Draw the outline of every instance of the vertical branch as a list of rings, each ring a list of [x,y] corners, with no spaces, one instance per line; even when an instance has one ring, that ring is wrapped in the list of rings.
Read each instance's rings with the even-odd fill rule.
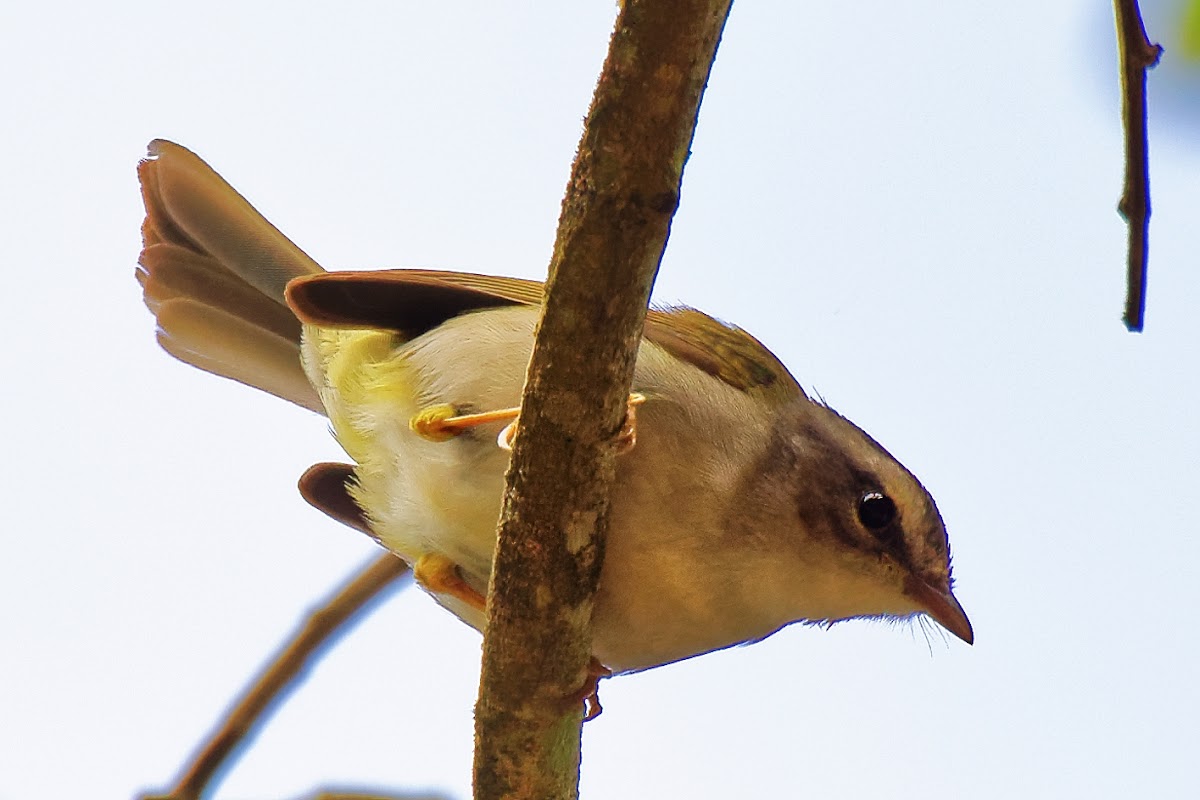
[[[1147,127],[1146,71],[1158,63],[1162,48],[1148,40],[1137,0],[1114,0],[1118,46],[1123,124],[1125,143],[1125,177],[1118,211],[1128,224],[1127,293],[1123,320],[1130,331],[1139,331],[1143,329],[1148,255],[1148,232],[1151,209],[1149,186]]]
[[[675,210],[700,102],[731,0],[626,0],[622,4],[564,199],[547,287],[547,298],[529,368],[518,433],[514,442],[489,594],[480,694],[476,712],[475,798],[567,798],[577,796],[581,730],[581,688],[585,685],[591,653],[591,613],[603,552],[609,490],[615,474],[614,438],[621,428],[648,299]]]

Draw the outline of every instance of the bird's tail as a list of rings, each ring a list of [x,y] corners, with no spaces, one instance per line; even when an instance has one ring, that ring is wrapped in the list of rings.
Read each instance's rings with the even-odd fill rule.
[[[146,213],[137,277],[143,289],[144,300],[157,319],[157,341],[171,355],[198,368],[247,384],[323,414],[320,398],[307,379],[300,361],[301,324],[284,301],[284,288],[291,279],[325,271],[277,229],[201,159],[182,146],[161,139],[150,142],[148,156],[138,167]]]

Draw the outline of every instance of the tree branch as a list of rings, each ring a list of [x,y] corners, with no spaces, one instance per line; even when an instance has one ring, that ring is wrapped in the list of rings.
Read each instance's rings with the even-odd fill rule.
[[[1148,39],[1137,0],[1113,0],[1118,44],[1123,126],[1125,142],[1125,174],[1122,195],[1117,209],[1128,225],[1127,278],[1127,294],[1123,319],[1129,331],[1142,331],[1144,318],[1148,251],[1148,230],[1151,211],[1148,158],[1146,84],[1146,71],[1157,64],[1163,48]]]
[[[323,606],[312,612],[290,641],[255,679],[229,711],[210,739],[199,748],[191,764],[185,768],[176,786],[165,795],[145,795],[142,800],[198,800],[226,763],[266,720],[270,713],[297,685],[334,636],[359,618],[359,612],[409,571],[405,562],[390,553],[378,558],[339,589]]]
[[[547,298],[528,372],[518,434],[514,442],[489,594],[480,693],[476,711],[475,798],[569,798],[577,795],[581,731],[580,689],[586,683],[591,651],[591,608],[602,561],[609,492],[615,473],[614,439],[621,427],[648,300],[676,206],[699,106],[731,0],[624,0],[566,191],[547,286]]]

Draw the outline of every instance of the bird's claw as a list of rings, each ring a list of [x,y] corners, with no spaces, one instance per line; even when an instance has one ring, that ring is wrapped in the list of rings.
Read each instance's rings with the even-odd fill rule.
[[[587,676],[583,685],[577,692],[571,694],[568,700],[571,707],[577,707],[579,703],[584,703],[584,723],[592,720],[599,716],[603,711],[598,692],[599,680],[611,676],[612,672],[593,657],[589,663],[587,670]]]
[[[515,420],[519,412],[519,408],[501,409],[482,413],[460,414],[454,406],[449,404],[439,404],[423,410],[410,419],[410,429],[415,433],[431,441],[445,441],[455,437],[470,428],[498,421]]]
[[[436,553],[429,553],[418,558],[413,566],[413,574],[416,581],[426,592],[454,597],[470,607],[482,612],[486,610],[486,598],[463,579],[457,564],[447,557]],[[599,697],[598,687],[600,679],[611,676],[612,672],[593,657],[589,663],[584,684],[578,691],[571,694],[567,700],[572,708],[584,703],[584,722],[594,719],[603,712]]]
[[[625,419],[617,438],[617,449],[618,455],[622,455],[633,449],[637,440],[637,429],[636,408],[647,400],[643,394],[634,392],[629,395]]]
[[[414,580],[429,593],[452,596],[474,609],[483,612],[486,607],[486,598],[462,577],[457,564],[445,556],[437,553],[429,553],[419,557],[413,567]]]
[[[644,395],[635,392],[628,395],[626,415],[616,440],[617,451],[619,455],[629,452],[636,445],[636,407],[644,403],[646,399]],[[507,451],[511,451],[519,419],[514,419],[498,434],[497,443],[500,448]]]

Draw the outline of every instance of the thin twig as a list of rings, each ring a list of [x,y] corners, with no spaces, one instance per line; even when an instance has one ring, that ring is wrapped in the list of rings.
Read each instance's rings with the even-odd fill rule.
[[[1149,42],[1137,0],[1114,0],[1122,101],[1122,118],[1125,140],[1125,174],[1122,194],[1118,207],[1119,212],[1128,224],[1127,287],[1124,321],[1130,331],[1141,331],[1144,323],[1148,250],[1148,232],[1151,209],[1149,178],[1147,129],[1146,71],[1157,64],[1163,47]]]
[[[370,602],[408,573],[408,565],[390,553],[378,558],[338,589],[328,601],[311,613],[289,641],[254,680],[220,723],[209,740],[199,748],[191,764],[185,768],[176,786],[167,794],[143,796],[143,800],[199,800],[216,774],[296,686],[319,657],[333,636],[361,618],[361,613]]]
[[[615,476],[616,440],[621,429],[649,295],[676,208],[699,106],[731,0],[625,0],[620,11],[563,202],[542,317],[530,363],[509,472],[490,587],[480,693],[476,709],[475,798],[547,800],[577,796],[582,708],[591,654],[591,613],[603,555],[609,491]]]
[[[298,800],[453,800],[449,795],[438,792],[403,793],[399,794],[384,790],[374,791],[347,789],[320,789],[316,793],[299,798]]]

